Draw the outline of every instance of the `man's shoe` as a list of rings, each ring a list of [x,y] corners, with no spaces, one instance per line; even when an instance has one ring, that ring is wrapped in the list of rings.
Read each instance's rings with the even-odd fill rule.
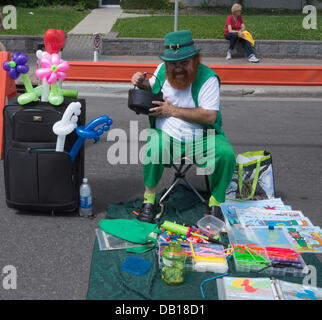
[[[226,56],[226,60],[230,60],[232,57],[231,51],[228,51]]]
[[[143,203],[138,216],[138,220],[143,222],[152,223],[156,216],[156,206],[155,204],[147,203]]]
[[[249,56],[248,60],[249,62],[258,63],[259,61],[258,57],[257,59],[256,56],[253,54]]]
[[[220,206],[210,206],[212,207],[208,207],[208,214],[213,216],[219,219],[225,223],[225,219]]]

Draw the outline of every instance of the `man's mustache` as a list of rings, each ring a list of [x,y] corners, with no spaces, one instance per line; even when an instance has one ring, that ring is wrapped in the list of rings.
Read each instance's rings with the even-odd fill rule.
[[[172,74],[174,77],[178,75],[186,75],[188,72],[185,70],[181,70],[183,71],[179,71],[177,72],[173,71]]]

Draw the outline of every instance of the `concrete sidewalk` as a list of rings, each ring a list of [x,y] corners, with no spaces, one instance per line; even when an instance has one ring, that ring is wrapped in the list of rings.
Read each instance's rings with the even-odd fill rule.
[[[126,18],[131,17],[146,16],[146,14],[130,14],[124,13],[121,8],[98,8],[94,10],[88,15],[77,25],[67,34],[70,35],[87,35],[91,34],[96,33],[106,34],[111,31],[112,27],[118,18]]]
[[[96,33],[100,33],[104,34],[109,32],[115,22],[121,14],[122,10],[118,8],[101,8],[99,9],[95,9],[88,15],[77,25],[67,34],[70,35],[86,35]]]

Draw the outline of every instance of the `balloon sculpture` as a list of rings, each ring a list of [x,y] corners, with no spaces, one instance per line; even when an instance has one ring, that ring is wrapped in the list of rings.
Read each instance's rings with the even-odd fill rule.
[[[71,102],[65,111],[61,120],[56,122],[53,126],[53,132],[58,136],[56,146],[56,151],[60,151],[60,152],[64,151],[64,147],[66,135],[70,134],[77,126],[78,117],[81,113],[81,104],[78,102]]]
[[[20,75],[23,81],[26,91],[26,93],[19,96],[18,99],[18,103],[22,105],[38,100],[41,93],[42,87],[40,86],[33,88],[32,84],[28,75],[27,74],[29,71],[29,67],[26,63],[28,62],[28,55],[23,53],[15,52],[12,56],[12,61],[5,61],[3,64],[3,69],[9,73],[9,77],[14,80],[18,79]]]
[[[62,60],[58,53],[63,48],[65,40],[65,33],[61,30],[50,29],[46,31],[44,39],[46,51],[45,53],[40,50],[37,51],[37,56],[40,60],[41,68],[36,70],[36,74],[38,78],[43,79],[42,85],[33,88],[32,84],[28,75],[29,67],[27,64],[29,58],[26,54],[18,52],[13,53],[12,60],[4,62],[3,69],[8,72],[10,78],[14,80],[18,79],[20,75],[27,92],[19,96],[17,100],[20,105],[24,105],[36,101],[41,97],[41,101],[48,101],[53,105],[57,106],[63,103],[65,97],[77,98],[78,94],[77,90],[70,90],[62,89],[56,82],[60,80],[62,81],[65,79],[66,75],[65,71],[69,70],[69,65],[67,61]],[[50,92],[48,85],[50,85]]]
[[[93,120],[88,124],[84,127],[84,126],[77,127],[76,132],[78,136],[78,137],[73,146],[70,152],[70,156],[71,156],[73,163],[77,155],[85,140],[86,139],[94,139],[94,143],[96,143],[100,138],[104,131],[108,131],[110,129],[110,125],[114,122],[107,115],[103,115]],[[103,127],[98,129],[95,131],[94,129],[100,125],[102,125],[103,123]]]
[[[42,58],[40,62],[42,68],[37,69],[36,72],[37,77],[41,79],[46,79],[47,83],[51,85],[51,90],[49,94],[48,100],[51,104],[56,105],[60,105],[64,100],[63,91],[58,87],[57,83],[57,79],[64,80],[66,76],[65,70],[66,72],[69,68],[69,65],[67,61],[62,60],[56,52],[51,55],[47,55]]]

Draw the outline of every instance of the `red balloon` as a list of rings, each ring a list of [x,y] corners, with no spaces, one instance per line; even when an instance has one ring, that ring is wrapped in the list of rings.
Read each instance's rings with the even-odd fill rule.
[[[64,31],[57,29],[59,30],[53,29],[48,29],[45,34],[44,39],[45,46],[46,50],[49,54],[57,53],[63,48],[65,41],[65,35]]]

